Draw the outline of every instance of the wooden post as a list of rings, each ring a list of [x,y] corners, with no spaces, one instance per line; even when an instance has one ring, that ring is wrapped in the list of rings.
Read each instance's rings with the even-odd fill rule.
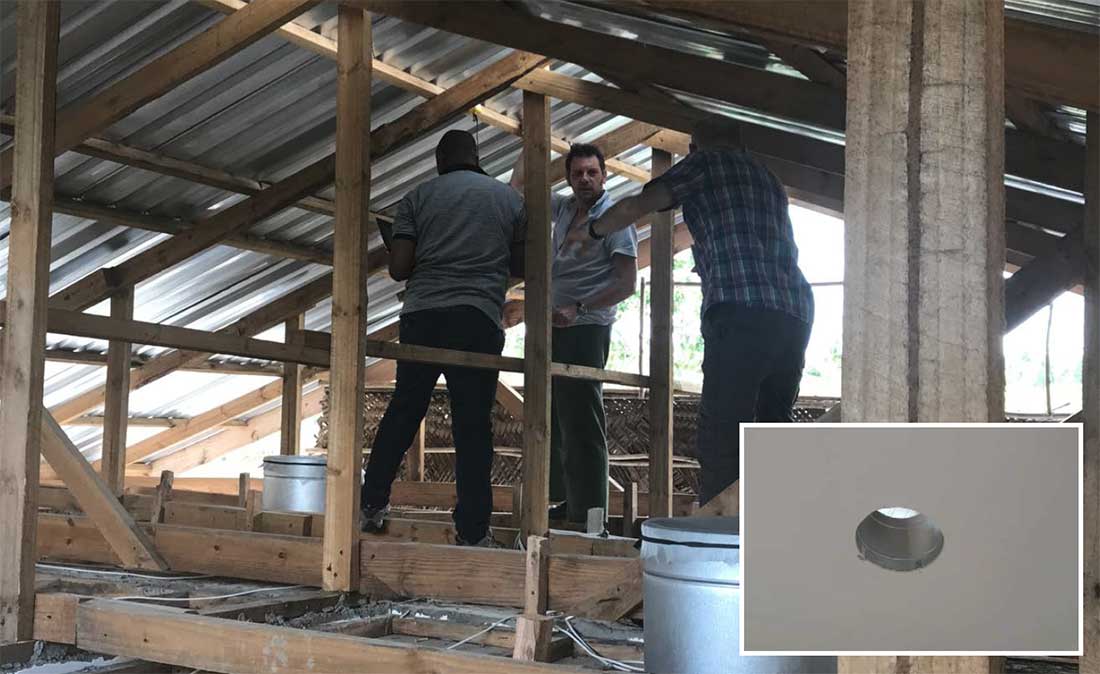
[[[128,406],[132,350],[129,342],[111,340],[108,347],[101,468],[101,474],[109,489],[117,496],[121,496],[124,489],[128,419]],[[132,286],[127,286],[111,297],[111,318],[131,320],[133,316],[134,302],[134,290]]]
[[[365,338],[367,303],[367,267],[365,239],[369,222],[370,157],[371,20],[369,13],[341,5],[339,9],[336,156],[336,212],[332,306],[331,392],[330,435],[327,469],[323,556],[323,585],[326,590],[350,591],[357,589],[359,572],[359,500],[362,465]]]
[[[1000,422],[1004,421],[1003,306],[1004,222],[1004,6],[999,0],[849,0],[845,216],[846,222],[842,420],[865,422]],[[1000,661],[986,657],[880,658],[864,660],[846,656],[839,659],[840,672],[926,674],[934,670],[975,674],[996,671]]]
[[[407,471],[406,480],[416,482],[422,482],[425,478],[425,435],[426,425],[425,420],[421,420],[419,428],[407,453],[406,465]]]
[[[638,517],[638,486],[636,482],[630,481],[624,484],[622,514],[622,529],[620,534],[625,537],[633,537],[637,536],[636,529],[636,521]]]
[[[249,495],[251,491],[251,477],[249,472],[240,472],[238,479],[238,507],[243,508],[247,506]]]
[[[528,220],[525,266],[525,312],[524,405],[523,502],[521,534],[525,536],[548,534],[550,439],[550,364],[551,360],[550,287],[551,256],[550,245],[549,150],[550,118],[548,98],[525,91],[523,97],[523,125],[525,185],[525,197]]]
[[[545,615],[548,605],[549,565],[550,543],[548,538],[532,535],[527,538],[524,608],[524,613],[516,618],[516,637],[514,645],[513,658],[518,660],[537,661],[545,662],[550,660],[550,648],[553,631],[553,619]]]
[[[673,253],[672,242],[673,210],[654,215],[650,230],[651,248],[651,263],[650,304],[651,309],[650,368],[650,417],[651,439],[649,451],[649,517],[668,517],[672,515],[673,456],[673,388],[672,314],[673,306],[672,263]],[[652,152],[652,174],[656,178],[671,167],[671,153],[654,148]]]
[[[302,379],[303,367],[298,364],[288,362],[283,364],[283,388],[282,386],[280,455],[296,455],[300,453],[301,418],[302,398]],[[287,337],[283,340],[289,343],[292,332],[303,330],[305,325],[303,313],[295,317],[286,321],[285,326]]]
[[[1083,387],[1082,399],[1084,419],[1084,598],[1084,652],[1080,662],[1080,671],[1100,671],[1100,115],[1090,111],[1087,121],[1086,213],[1083,225],[1087,268],[1085,282]]]
[[[60,5],[53,1],[24,0],[18,4],[16,34],[17,38],[15,136],[8,259],[6,326],[2,338],[0,374],[0,437],[4,438],[0,453],[0,548],[0,644],[31,639],[34,610],[34,565],[36,561],[37,496],[44,369],[44,352],[50,259],[57,49]]]
[[[172,496],[174,480],[174,472],[166,470],[161,472],[158,486],[154,494],[150,520],[154,526],[164,522],[165,509]]]

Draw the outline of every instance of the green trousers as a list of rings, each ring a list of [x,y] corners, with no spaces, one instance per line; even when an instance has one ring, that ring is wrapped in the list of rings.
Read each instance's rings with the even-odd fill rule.
[[[608,454],[605,430],[606,425],[601,382],[554,377],[552,384],[551,413],[551,438],[550,501],[567,501],[567,517],[570,522],[585,522],[588,509],[598,507],[608,509]],[[583,325],[552,329],[552,359],[557,362],[601,368],[605,367],[609,353],[611,326]]]

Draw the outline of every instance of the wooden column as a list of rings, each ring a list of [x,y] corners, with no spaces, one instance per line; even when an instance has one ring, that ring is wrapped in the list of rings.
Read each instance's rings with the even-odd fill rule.
[[[1083,388],[1084,438],[1084,603],[1084,653],[1080,663],[1080,672],[1100,671],[1100,114],[1090,112],[1087,121],[1086,212],[1083,225],[1087,262],[1085,283]]]
[[[281,422],[280,455],[296,455],[300,452],[302,394],[302,377],[303,367],[298,364],[288,362],[283,364],[283,381],[281,403]],[[287,338],[283,341],[290,342],[289,336],[304,329],[305,314],[301,314],[285,322]]]
[[[551,360],[550,285],[551,262],[550,239],[549,151],[550,123],[549,103],[546,97],[525,91],[523,97],[523,126],[525,185],[525,197],[528,222],[525,264],[525,302],[524,307],[526,328],[524,366],[524,420],[523,481],[521,528],[524,539],[532,535],[545,536],[548,532],[550,437],[550,364]]]
[[[673,249],[672,236],[674,212],[670,211],[654,214],[650,232],[651,243],[650,324],[651,333],[650,352],[650,417],[651,439],[649,450],[649,517],[668,517],[672,515],[673,455],[673,396],[672,385],[673,373],[672,318],[673,303],[672,268]],[[672,158],[669,152],[653,148],[652,153],[652,174],[656,178],[671,167]]]
[[[336,157],[336,212],[332,306],[331,392],[330,435],[326,481],[326,504],[323,553],[323,584],[326,590],[357,590],[359,571],[359,496],[362,466],[365,334],[367,307],[367,267],[365,238],[367,233],[370,180],[370,149],[371,21],[368,13],[341,5],[339,10]]]
[[[37,493],[40,452],[39,427],[42,417],[46,304],[48,296],[53,178],[54,134],[59,5],[54,1],[22,0],[17,10],[16,114],[8,262],[6,324],[2,341],[0,376],[0,439],[0,560],[0,644],[31,638],[34,608],[34,566],[36,559]]]
[[[406,465],[407,471],[406,480],[416,482],[421,482],[425,480],[425,433],[426,427],[425,420],[421,420],[419,428],[407,453]]]
[[[128,407],[132,353],[131,343],[112,339],[108,347],[101,468],[101,474],[109,489],[117,496],[121,496],[124,489],[128,419]],[[134,288],[128,285],[111,298],[111,318],[131,320],[133,316],[134,300]]]
[[[1004,215],[1003,3],[998,0],[849,0],[848,101],[846,141],[844,334],[842,419],[846,421],[917,422],[964,421],[1004,421],[1003,309]],[[996,671],[998,660],[983,657],[861,659],[840,657],[840,672],[926,674],[934,670],[974,674]]]

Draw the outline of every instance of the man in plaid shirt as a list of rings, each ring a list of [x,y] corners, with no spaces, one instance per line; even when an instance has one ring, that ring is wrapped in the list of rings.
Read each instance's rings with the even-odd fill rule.
[[[739,478],[739,423],[752,421],[793,422],[792,409],[797,396],[813,317],[813,293],[799,268],[785,189],[775,176],[742,148],[739,125],[731,120],[709,118],[693,127],[691,153],[661,176],[649,182],[640,194],[620,201],[584,229],[573,230],[571,240],[582,245],[629,226],[648,213],[682,205],[685,220],[692,235],[696,268],[702,280],[702,331],[705,342],[703,369],[704,381],[698,429],[698,457],[701,467],[700,505],[707,503]]]

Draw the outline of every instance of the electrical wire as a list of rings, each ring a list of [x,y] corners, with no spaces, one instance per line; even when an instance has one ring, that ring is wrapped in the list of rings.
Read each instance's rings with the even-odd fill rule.
[[[40,563],[36,563],[36,568],[54,569],[78,573],[84,573],[100,575],[138,578],[162,581],[179,581],[203,579],[217,577],[211,574],[203,575],[177,576],[164,576],[104,570],[94,569],[88,569],[77,567]]]
[[[480,636],[487,633],[509,621],[517,617],[519,613],[507,616],[506,616],[478,632],[471,635],[456,643],[446,647],[444,650],[451,650],[463,645]]]
[[[606,666],[611,667],[619,671],[634,672],[645,672],[644,667],[636,666],[643,664],[639,661],[619,661],[599,655],[595,650],[576,630],[571,622],[572,616],[560,616],[564,627],[554,627],[555,631],[561,632],[572,640],[591,657]]]
[[[185,597],[150,597],[138,595],[134,596],[110,597],[110,599],[121,601],[130,600],[134,600],[168,602],[186,602],[216,600],[227,599],[264,592],[271,592],[308,587],[303,585],[294,585],[290,586],[272,587],[259,588],[225,595],[213,596]]]

